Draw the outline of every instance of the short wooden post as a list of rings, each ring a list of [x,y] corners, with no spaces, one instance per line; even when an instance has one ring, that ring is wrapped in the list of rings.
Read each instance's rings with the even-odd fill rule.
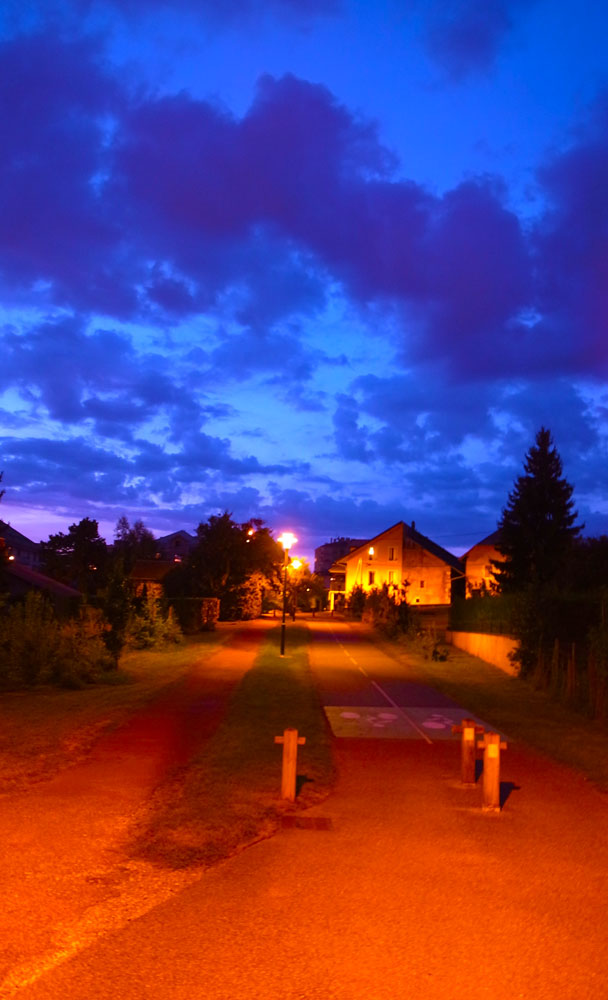
[[[298,745],[304,745],[306,741],[305,737],[299,737],[297,729],[284,729],[283,736],[275,736],[274,741],[277,744],[283,744],[282,765],[282,774],[281,797],[291,802],[295,801],[296,789],[297,749]]]
[[[476,721],[469,719],[463,719],[460,725],[452,725],[452,734],[462,733],[461,746],[461,780],[464,785],[474,785],[476,779],[475,775],[476,753],[475,736],[484,733],[484,727],[474,722]]]
[[[483,741],[479,743],[478,747],[484,750],[483,773],[483,809],[490,811],[500,811],[500,749],[507,749],[507,743],[501,742],[499,733],[485,733]]]

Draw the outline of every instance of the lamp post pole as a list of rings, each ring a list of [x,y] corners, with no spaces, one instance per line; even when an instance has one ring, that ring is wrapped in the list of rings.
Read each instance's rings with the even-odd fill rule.
[[[280,655],[284,657],[285,647],[286,617],[286,604],[287,582],[287,569],[289,556],[288,555],[289,550],[285,548],[284,561],[283,588],[282,615],[281,636]]]
[[[297,542],[297,538],[291,533],[285,532],[278,540],[284,548],[283,596],[282,607],[281,641],[280,646],[280,655],[284,656],[285,651],[286,611],[287,581],[287,569],[289,561],[289,550],[294,543]]]

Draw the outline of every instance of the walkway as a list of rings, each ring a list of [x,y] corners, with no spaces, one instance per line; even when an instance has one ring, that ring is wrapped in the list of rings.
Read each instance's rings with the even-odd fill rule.
[[[482,813],[479,789],[459,786],[458,742],[449,740],[366,738],[354,736],[335,738],[340,778],[334,795],[298,819],[305,821],[221,864],[159,906],[93,944],[21,992],[22,1000],[68,997],[72,1000],[143,1000],[434,1000],[464,996],[479,1000],[603,1000],[608,994],[608,949],[606,931],[608,892],[607,800],[576,774],[511,743],[505,757],[504,775],[512,791],[501,814]],[[335,634],[359,663],[340,664],[329,626],[310,623],[316,637],[311,660],[326,700],[331,692],[340,699],[333,707],[366,707],[361,695],[387,683],[392,693],[407,690],[401,667],[359,636],[354,655],[346,626]]]

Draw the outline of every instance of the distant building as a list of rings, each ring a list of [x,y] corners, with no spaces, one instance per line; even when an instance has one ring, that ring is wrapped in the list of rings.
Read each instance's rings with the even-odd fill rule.
[[[197,543],[196,537],[182,529],[167,535],[156,539],[157,556],[163,560],[169,560],[175,562],[180,562],[186,558]]]
[[[175,566],[175,560],[165,560],[158,558],[154,559],[138,559],[129,575],[129,579],[135,596],[140,597],[145,596],[159,598],[163,597],[163,581],[167,575]]]
[[[487,592],[495,591],[497,587],[493,572],[492,560],[503,560],[504,558],[496,547],[500,540],[500,531],[496,530],[474,546],[462,557],[465,564],[466,580],[466,597],[472,597]]]
[[[351,551],[331,566],[331,575],[338,585],[342,576],[343,586],[332,586],[329,596],[331,609],[345,599],[357,585],[365,591],[380,589],[385,585],[398,602],[405,599],[411,605],[430,606],[447,605],[451,603],[453,582],[464,579],[464,566],[461,560],[417,531],[413,522],[411,526],[403,522],[398,523]]]
[[[333,564],[354,549],[366,543],[366,539],[357,539],[346,537],[340,537],[329,540],[330,541],[315,549],[314,573],[323,579],[327,590],[331,589],[331,575],[330,571]]]
[[[3,571],[3,581],[11,598],[23,598],[31,591],[37,591],[46,595],[54,604],[56,611],[66,613],[76,608],[80,602],[82,595],[79,591],[72,587],[55,580],[42,573],[15,560],[7,563]]]
[[[0,519],[0,538],[4,543],[3,547],[10,560],[31,568],[36,569],[40,567],[41,563],[39,544],[35,543],[5,522]]]

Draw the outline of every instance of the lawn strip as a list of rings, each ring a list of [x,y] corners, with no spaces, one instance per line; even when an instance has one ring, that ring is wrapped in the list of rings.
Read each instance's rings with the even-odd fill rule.
[[[456,647],[450,646],[447,660],[442,662],[424,658],[408,640],[390,641],[374,631],[374,640],[390,655],[404,664],[408,679],[432,686],[506,735],[509,739],[524,743],[555,760],[577,769],[604,791],[608,791],[608,728],[562,704],[544,691],[535,689],[532,684],[515,677]]]
[[[252,669],[244,677],[231,698],[225,718],[202,752],[158,788],[133,837],[132,854],[169,867],[207,866],[276,831],[285,810],[305,808],[325,798],[335,779],[329,730],[308,665],[307,648],[308,632],[297,627],[290,628],[288,655],[281,659],[278,654],[278,629],[269,633]],[[280,801],[282,747],[273,740],[287,728],[296,728],[307,740],[298,753],[298,798],[293,806]]]
[[[183,643],[158,650],[133,650],[124,654],[118,671],[108,673],[104,681],[81,689],[69,690],[47,686],[0,694],[0,793],[20,791],[32,783],[47,779],[59,771],[84,759],[102,734],[117,727],[213,652],[231,636],[233,629],[220,630],[186,638]]]

